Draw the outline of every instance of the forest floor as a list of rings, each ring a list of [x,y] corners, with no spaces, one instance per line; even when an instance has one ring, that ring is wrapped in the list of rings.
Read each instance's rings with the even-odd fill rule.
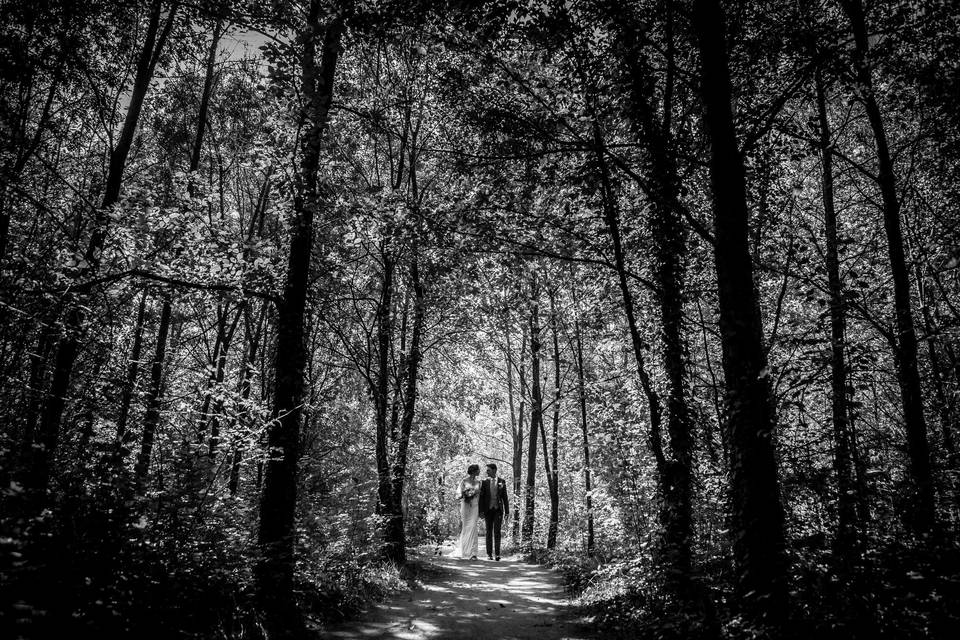
[[[371,638],[406,640],[454,639],[459,640],[527,640],[586,640],[595,637],[588,626],[576,616],[564,590],[560,576],[547,567],[527,563],[515,557],[505,557],[500,561],[455,559],[447,556],[452,549],[443,548],[443,555],[423,559],[426,564],[422,589],[401,594],[371,607],[356,620],[325,629],[320,637],[332,640],[355,640]]]

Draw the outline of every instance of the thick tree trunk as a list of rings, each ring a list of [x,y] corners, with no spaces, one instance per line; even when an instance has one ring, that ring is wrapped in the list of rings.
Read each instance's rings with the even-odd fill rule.
[[[873,83],[872,72],[868,59],[869,45],[864,9],[861,0],[840,0],[850,22],[855,44],[854,62],[858,85],[857,93],[863,104],[876,143],[878,164],[878,182],[881,194],[888,253],[893,283],[894,305],[898,338],[894,352],[903,409],[913,496],[905,502],[904,524],[920,535],[931,533],[936,521],[934,492],[927,429],[924,413],[921,383],[918,365],[918,347],[912,310],[911,289],[900,220],[900,203],[897,191],[895,168],[890,153],[885,128]]]
[[[834,470],[837,480],[837,490],[838,526],[836,538],[837,547],[841,554],[847,553],[855,546],[859,528],[853,472],[847,386],[847,368],[845,356],[846,313],[841,282],[838,243],[838,224],[834,201],[834,182],[833,178],[831,129],[827,112],[825,89],[819,70],[815,79],[818,114],[820,126],[820,147],[822,170],[822,196],[824,212],[826,265],[829,287],[829,306],[831,325],[831,402],[834,433]]]
[[[691,415],[687,401],[685,343],[683,336],[683,257],[685,242],[678,214],[677,184],[661,132],[653,124],[651,114],[640,109],[637,117],[643,124],[651,150],[657,197],[653,203],[656,269],[660,307],[664,366],[668,380],[667,421],[671,457],[666,456],[662,441],[663,406],[646,370],[644,347],[634,310],[633,295],[628,283],[626,263],[614,193],[603,152],[603,143],[598,124],[594,121],[594,135],[603,189],[603,205],[607,228],[612,240],[614,259],[640,384],[647,399],[650,418],[649,444],[656,463],[661,503],[659,517],[663,530],[662,547],[664,576],[668,590],[685,600],[693,596],[690,587],[691,574],[693,433]]]
[[[84,265],[77,274],[77,279],[88,278],[98,271],[102,253],[108,232],[109,210],[119,199],[124,170],[137,127],[145,98],[160,54],[174,22],[178,3],[174,3],[168,11],[166,22],[161,26],[163,0],[155,0],[143,46],[141,50],[124,122],[117,144],[110,154],[105,190],[101,206],[96,212],[93,230],[84,255]],[[39,426],[41,446],[35,447],[28,484],[37,495],[37,505],[43,504],[49,482],[52,460],[59,442],[61,422],[70,388],[74,365],[80,349],[81,332],[86,314],[84,304],[87,292],[81,292],[78,299],[71,304],[64,322],[64,331],[58,343],[47,401]]]
[[[776,421],[757,294],[748,244],[748,215],[744,161],[737,144],[733,115],[729,64],[725,34],[726,19],[720,0],[695,0],[693,27],[699,44],[704,122],[711,149],[710,169],[714,203],[715,265],[717,275],[719,316],[726,390],[726,427],[729,434],[733,526],[732,531],[739,596],[748,618],[778,628],[785,619],[787,605],[783,510],[780,496],[777,459],[773,440]]]
[[[648,171],[651,177],[652,230],[654,242],[654,266],[660,315],[660,335],[663,363],[667,381],[666,419],[670,453],[663,453],[659,479],[661,492],[660,519],[663,530],[663,559],[667,588],[682,598],[690,597],[693,490],[693,421],[688,401],[686,344],[683,333],[683,316],[686,237],[680,214],[679,181],[670,149],[669,115],[672,109],[667,92],[665,97],[663,122],[657,120],[651,101],[655,91],[650,70],[634,32],[625,41],[624,59],[630,76],[630,117],[648,152]]]
[[[531,370],[531,413],[528,444],[525,490],[524,515],[521,530],[521,544],[525,546],[532,545],[533,539],[536,497],[537,439],[539,431],[542,430],[542,396],[540,380],[540,337],[538,291],[536,274],[533,275],[531,286],[531,310],[529,319]]]
[[[168,297],[164,296],[157,331],[155,353],[151,366],[151,378],[146,403],[146,410],[143,423],[141,446],[135,466],[134,473],[138,490],[142,491],[148,474],[155,437],[160,421],[164,386],[163,369],[166,357],[167,342],[172,311],[171,303]]]
[[[301,93],[304,104],[301,119],[303,129],[299,152],[299,165],[295,176],[294,215],[291,226],[288,265],[282,299],[277,308],[277,332],[273,417],[268,429],[267,445],[268,457],[265,463],[262,484],[258,541],[261,557],[256,570],[257,586],[265,614],[264,621],[269,638],[293,638],[303,634],[303,622],[294,600],[295,549],[299,443],[307,357],[304,330],[315,217],[323,205],[317,175],[324,132],[327,128],[335,72],[344,25],[342,16],[334,16],[324,29],[320,24],[321,2],[312,0],[307,18],[307,29],[303,36],[301,67]],[[318,39],[323,39],[319,68],[316,59]]]

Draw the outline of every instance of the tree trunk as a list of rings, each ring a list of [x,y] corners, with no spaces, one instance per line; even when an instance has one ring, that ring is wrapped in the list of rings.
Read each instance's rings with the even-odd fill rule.
[[[594,115],[593,124],[594,149],[600,171],[601,191],[601,202],[607,231],[610,235],[614,258],[614,266],[617,273],[619,286],[641,389],[647,399],[650,424],[649,444],[655,459],[659,478],[663,477],[665,462],[662,445],[662,408],[659,397],[647,372],[644,351],[645,345],[638,326],[632,291],[629,286],[625,254],[623,247],[616,197],[603,149],[604,145],[598,122]]]
[[[890,153],[885,128],[873,84],[872,71],[868,60],[869,48],[865,14],[861,0],[840,0],[849,19],[855,42],[854,63],[858,85],[857,94],[862,101],[876,143],[878,164],[878,182],[881,194],[885,231],[894,292],[894,306],[898,338],[894,353],[903,408],[913,496],[904,503],[908,505],[904,515],[904,524],[916,533],[922,535],[931,533],[935,525],[935,504],[927,430],[923,407],[923,399],[918,363],[918,347],[912,311],[911,292],[900,219],[900,203],[897,192],[895,168]]]
[[[303,634],[303,621],[294,599],[295,548],[299,442],[307,358],[304,330],[313,238],[314,217],[324,203],[318,184],[319,157],[333,93],[333,81],[344,25],[342,15],[333,16],[325,29],[319,23],[321,8],[320,0],[312,0],[303,39],[301,70],[303,109],[300,117],[303,129],[294,188],[294,219],[291,226],[288,266],[282,297],[277,309],[277,333],[273,417],[268,429],[267,457],[263,472],[258,540],[261,557],[256,570],[257,587],[265,613],[264,622],[269,638],[293,638]],[[319,68],[316,63],[317,38],[322,38],[322,52]]]
[[[523,336],[521,344],[518,373],[518,381],[520,389],[520,400],[518,408],[517,433],[513,443],[513,477],[514,481],[513,490],[514,494],[513,509],[512,538],[515,546],[520,544],[520,528],[521,524],[520,503],[520,498],[523,487],[523,479],[522,472],[523,460],[524,430],[525,426],[524,422],[526,407],[527,388],[526,379],[526,331],[522,331]]]
[[[391,315],[394,290],[394,264],[390,244],[386,240],[382,253],[384,267],[380,301],[377,312],[377,347],[378,367],[374,398],[376,410],[376,459],[378,475],[378,496],[377,513],[387,519],[387,543],[384,550],[386,559],[401,563],[402,550],[390,543],[390,527],[393,526],[392,512],[394,501],[392,494],[392,473],[388,450],[391,439],[388,426],[389,398],[390,347],[392,339],[392,324]]]
[[[550,515],[547,539],[547,548],[553,550],[556,546],[559,520],[559,484],[558,461],[558,445],[561,393],[561,378],[560,355],[557,315],[554,292],[550,290],[550,304],[551,310],[550,321],[553,346],[554,376],[554,393],[552,423],[552,439],[549,459],[547,455],[545,434],[542,434],[550,500]]]
[[[252,388],[252,381],[256,365],[256,359],[264,324],[266,306],[264,306],[259,316],[256,329],[252,330],[249,317],[250,313],[249,308],[245,309],[245,330],[248,347],[245,362],[241,376],[239,393],[242,407],[235,420],[231,464],[228,486],[231,495],[236,495],[239,489],[240,471],[244,452],[243,439],[236,434],[236,429],[246,429],[250,423],[248,404]]]
[[[542,395],[540,383],[540,334],[537,277],[533,274],[531,286],[531,310],[529,319],[531,368],[531,412],[526,471],[524,515],[521,530],[521,544],[525,546],[532,545],[533,539],[536,498],[536,474],[537,442],[538,433],[542,428]]]
[[[46,367],[52,345],[52,332],[45,326],[40,326],[35,351],[30,356],[30,374],[27,392],[27,408],[21,445],[21,460],[22,470],[29,471],[33,460],[36,438],[37,422],[42,404],[43,396],[42,389],[46,372]]]
[[[189,167],[191,173],[199,169],[203,144],[204,133],[207,127],[207,119],[215,74],[216,56],[220,39],[223,31],[221,22],[217,22],[213,30],[205,67],[205,74],[199,107],[196,128]]]
[[[648,172],[651,176],[650,193],[651,197],[654,270],[660,316],[660,338],[667,385],[666,413],[669,453],[661,455],[659,484],[661,491],[660,519],[663,530],[663,561],[667,588],[680,598],[689,598],[692,594],[689,588],[692,568],[691,543],[693,531],[693,421],[688,401],[686,343],[683,333],[683,318],[686,236],[680,213],[679,181],[670,148],[671,133],[669,127],[671,107],[669,92],[665,93],[663,122],[658,121],[651,99],[656,93],[648,63],[633,30],[633,37],[625,38],[624,60],[629,71],[630,109],[629,116],[648,151]],[[667,25],[672,29],[672,13]]]
[[[940,335],[941,328],[935,322],[931,311],[934,301],[929,297],[919,265],[915,268],[918,285],[918,292],[921,303],[921,314],[930,369],[930,377],[934,392],[934,404],[940,423],[942,442],[947,455],[948,464],[951,469],[956,463],[957,454],[953,431],[955,419],[945,382],[945,368],[941,358],[936,336]]]
[[[134,393],[136,391],[142,345],[142,341],[146,306],[148,295],[146,289],[142,294],[135,323],[132,348],[127,373],[122,392],[116,428],[116,436],[117,446],[122,455],[127,455],[123,452],[127,439],[127,423]]]
[[[135,466],[134,473],[138,490],[142,492],[148,472],[156,433],[159,426],[163,393],[163,368],[166,357],[167,342],[172,309],[169,298],[165,295],[163,301],[157,331],[155,353],[151,366],[151,379],[146,402],[146,411],[144,416],[141,448]]]
[[[825,90],[821,74],[818,69],[815,80],[820,134],[820,148],[822,168],[822,192],[825,232],[825,254],[829,288],[829,306],[831,325],[831,402],[834,433],[834,470],[837,480],[837,492],[838,524],[836,544],[841,555],[849,553],[856,544],[859,529],[851,453],[851,443],[847,388],[847,369],[845,355],[846,312],[843,297],[838,248],[838,224],[834,201],[834,187],[832,161],[832,142]]]
[[[217,416],[222,407],[219,400],[211,411],[214,401],[214,391],[223,381],[228,352],[236,330],[243,313],[243,302],[238,307],[233,319],[228,326],[227,319],[229,304],[222,306],[218,305],[218,317],[217,332],[212,357],[210,363],[214,370],[208,379],[202,402],[198,411],[199,417],[196,427],[196,440],[198,444],[202,444],[209,426],[211,433],[210,445],[214,443],[219,431]],[[212,453],[215,448],[211,446],[208,453]]]
[[[215,75],[215,63],[220,38],[222,34],[222,23],[218,21],[214,26],[207,54],[203,87],[201,93],[196,127],[188,171],[192,175],[188,185],[193,196],[193,182],[192,177],[199,169],[203,147],[204,135],[207,128],[207,119]],[[220,327],[221,332],[218,336],[219,351],[214,357],[215,371],[213,378],[213,385],[221,384],[223,380],[229,344],[237,324],[243,311],[243,305],[241,304],[227,337],[222,334],[222,323]],[[219,415],[222,411],[222,402],[218,402],[213,416],[209,418],[210,426],[209,454],[211,458],[215,457],[219,439]],[[204,401],[204,409],[201,414],[201,420],[206,421],[206,414],[209,408],[210,398],[209,393]]]
[[[595,549],[595,534],[592,495],[592,486],[587,405],[586,397],[583,350],[579,316],[574,320],[574,329],[577,369],[578,399],[580,407],[584,463],[586,506],[587,530],[587,555],[593,556]]]
[[[216,360],[214,375],[212,381],[214,390],[222,384],[225,376],[229,348],[232,342],[237,327],[244,311],[245,302],[241,302],[229,329],[222,340],[219,356]],[[217,399],[214,403],[212,414],[208,415],[210,435],[208,446],[208,454],[211,459],[216,457],[219,442],[220,424],[220,417],[223,412],[223,399]],[[222,393],[217,395],[222,397]]]
[[[399,563],[405,563],[405,540],[404,517],[402,501],[409,444],[416,407],[419,367],[421,360],[421,347],[424,324],[425,306],[424,290],[420,279],[418,263],[415,256],[410,269],[411,281],[414,291],[414,307],[410,349],[405,358],[406,371],[405,376],[406,387],[403,399],[402,417],[399,430],[396,455],[393,466],[391,519],[388,528],[388,544],[396,551],[391,559]]]
[[[728,55],[725,38],[726,19],[720,0],[696,0],[693,25],[699,45],[704,123],[711,149],[710,162],[715,234],[714,254],[717,277],[719,318],[726,392],[726,428],[729,434],[732,505],[732,532],[739,595],[747,617],[776,629],[784,623],[787,605],[783,510],[779,490],[778,466],[773,439],[776,420],[758,300],[748,242],[748,215],[744,161],[737,144],[733,113]]]

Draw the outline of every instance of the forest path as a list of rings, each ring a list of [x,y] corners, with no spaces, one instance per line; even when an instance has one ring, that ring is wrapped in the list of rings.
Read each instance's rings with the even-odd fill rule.
[[[525,563],[514,557],[505,557],[500,562],[483,559],[473,561],[438,556],[427,560],[433,570],[421,590],[404,593],[372,607],[357,620],[330,628],[321,633],[322,638],[349,640],[376,638],[407,640],[449,639],[454,640],[528,640],[586,640],[594,637],[587,626],[575,618],[559,576],[547,567]],[[443,548],[444,553],[449,553],[451,548]]]

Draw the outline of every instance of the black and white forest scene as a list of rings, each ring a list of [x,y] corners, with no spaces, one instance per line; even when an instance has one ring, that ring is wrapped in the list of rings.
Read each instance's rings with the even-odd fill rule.
[[[0,0],[0,638],[135,640],[952,640],[960,635],[960,4],[954,0]]]

